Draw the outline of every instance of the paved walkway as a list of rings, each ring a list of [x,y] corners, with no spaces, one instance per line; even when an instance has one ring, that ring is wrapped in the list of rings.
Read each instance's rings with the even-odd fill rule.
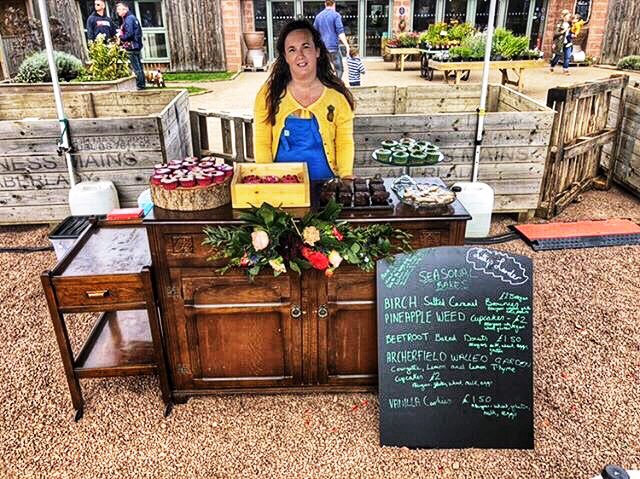
[[[210,89],[210,93],[190,97],[191,107],[215,110],[251,111],[257,92],[268,76],[266,72],[242,72],[235,79],[227,81],[193,83],[193,85]],[[556,73],[550,73],[547,67],[525,70],[525,94],[545,104],[548,88],[603,78],[622,72],[598,67],[573,67],[569,76],[564,75],[561,68],[556,68]],[[436,72],[432,82],[428,82],[420,77],[418,61],[406,63],[404,72],[396,71],[394,63],[377,60],[365,61],[367,72],[362,81],[362,86],[382,86],[386,85],[405,86],[443,83],[442,73]],[[211,121],[210,142],[214,150],[221,147],[219,127]],[[481,72],[472,72],[468,83],[481,83]],[[501,79],[500,71],[491,70],[491,83],[499,83]],[[640,82],[640,74],[630,74],[631,82]]]

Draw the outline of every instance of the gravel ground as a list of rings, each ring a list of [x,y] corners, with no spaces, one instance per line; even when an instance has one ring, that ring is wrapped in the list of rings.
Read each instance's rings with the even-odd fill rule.
[[[83,381],[86,403],[84,420],[73,423],[73,413],[61,363],[38,277],[40,272],[54,264],[54,253],[20,255],[0,254],[0,338],[2,345],[0,352],[0,477],[63,477],[84,478],[129,477],[267,477],[271,478],[320,477],[525,478],[579,479],[592,477],[605,463],[616,463],[630,469],[640,468],[640,338],[638,297],[640,292],[640,246],[536,253],[517,240],[497,247],[535,258],[535,451],[462,450],[414,450],[378,447],[378,408],[375,394],[244,396],[198,398],[176,408],[171,418],[163,419],[156,378],[127,378]],[[564,220],[628,216],[640,222],[640,201],[616,189],[609,192],[590,192],[559,217]],[[0,228],[0,246],[47,244],[45,227]],[[74,336],[79,336],[90,323],[85,315],[73,322]],[[494,222],[493,233],[502,232],[513,219],[499,216]]]

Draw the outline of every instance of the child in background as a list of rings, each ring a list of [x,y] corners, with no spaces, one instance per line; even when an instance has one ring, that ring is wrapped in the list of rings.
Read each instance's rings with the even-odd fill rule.
[[[574,37],[574,38],[578,36],[580,33],[585,23],[585,22],[581,17],[581,16],[577,13],[573,15],[571,30]]]
[[[347,60],[349,85],[352,87],[356,86],[360,86],[361,76],[365,74],[365,68],[363,63],[359,55],[359,51],[357,47],[351,46],[349,50],[349,54]]]

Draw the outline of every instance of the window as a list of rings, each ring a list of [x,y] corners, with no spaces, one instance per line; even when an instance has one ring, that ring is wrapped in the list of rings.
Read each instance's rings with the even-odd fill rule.
[[[444,21],[448,23],[452,21],[457,21],[463,24],[466,20],[467,12],[467,0],[445,0],[445,10]]]
[[[514,35],[525,35],[527,31],[530,7],[530,0],[509,0],[508,5],[505,26],[509,30],[513,31]]]
[[[149,0],[145,1],[135,1],[135,13],[141,24],[143,33],[143,44],[142,57],[144,62],[164,62],[169,61],[169,55],[167,31],[166,22],[164,16],[164,11],[161,0]]]
[[[436,23],[436,8],[437,0],[414,0],[413,11],[413,24],[412,31],[423,31],[427,29],[429,25]]]
[[[142,53],[143,61],[148,62],[169,62],[169,57],[168,40],[166,22],[164,16],[164,11],[161,0],[146,0],[144,1],[136,1],[133,5],[129,2],[130,11],[138,18],[142,27],[143,37],[143,48]],[[94,0],[80,0],[79,4],[85,37],[87,33],[86,28],[86,23],[88,18],[94,11]],[[114,21],[117,28],[122,23],[116,14],[116,0],[106,0],[106,9],[107,13]]]

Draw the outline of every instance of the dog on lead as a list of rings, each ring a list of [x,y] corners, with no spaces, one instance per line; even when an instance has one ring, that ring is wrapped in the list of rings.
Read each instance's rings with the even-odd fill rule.
[[[145,77],[147,82],[156,86],[156,87],[163,88],[166,86],[164,80],[162,72],[158,69],[154,71],[145,72]]]

